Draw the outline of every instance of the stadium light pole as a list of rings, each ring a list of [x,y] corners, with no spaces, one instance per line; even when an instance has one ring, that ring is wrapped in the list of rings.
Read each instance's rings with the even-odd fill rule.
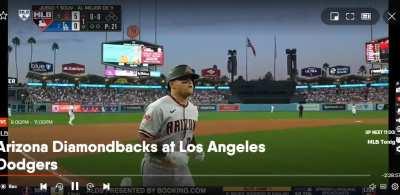
[[[139,25],[139,29],[141,29],[142,28],[141,23],[141,17],[142,13],[141,15],[142,9],[141,7],[142,3],[141,2],[143,1],[139,0],[138,13],[138,18],[139,22],[138,20]],[[141,38],[141,33],[139,33],[138,38],[140,41],[141,39],[140,36]]]
[[[276,40],[276,34],[274,37],[274,63],[273,72],[274,70],[273,79],[275,82],[276,78],[276,73],[275,75],[276,71],[275,73],[276,69],[276,61],[277,55]]]
[[[228,71],[230,71],[231,79],[232,84],[234,81],[233,67],[232,58],[233,54],[233,50],[228,50]]]
[[[231,74],[231,82],[234,82],[234,77],[237,73],[237,58],[236,60],[237,51],[235,50],[228,50],[228,72],[232,73]]]
[[[155,0],[154,8],[155,12],[154,21],[155,19],[154,23],[155,27],[155,35],[154,33],[155,39],[155,44],[157,44],[157,21],[158,13],[157,13],[158,11],[157,0]]]
[[[245,63],[245,67],[246,77],[246,81],[248,81],[248,47],[247,38],[246,41],[246,48]]]

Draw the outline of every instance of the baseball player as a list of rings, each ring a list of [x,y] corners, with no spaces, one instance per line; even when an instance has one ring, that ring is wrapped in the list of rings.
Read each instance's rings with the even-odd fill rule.
[[[11,117],[12,115],[12,110],[9,104],[8,109],[8,117]]]
[[[353,118],[355,118],[357,113],[356,106],[354,103],[351,108],[352,112]]]
[[[70,106],[69,111],[68,109],[69,121],[69,125],[73,126],[73,123],[72,123],[75,118],[75,116],[73,106]]]
[[[140,124],[138,132],[140,141],[156,144],[159,148],[157,153],[145,153],[144,157],[142,161],[141,170],[143,177],[143,186],[193,186],[194,184],[188,165],[189,157],[187,153],[179,152],[179,142],[182,141],[183,145],[192,144],[196,144],[194,136],[194,132],[198,118],[198,109],[189,101],[189,97],[193,94],[194,86],[194,81],[200,77],[187,65],[178,65],[172,69],[167,78],[167,85],[169,94],[148,105],[145,112],[143,119]],[[176,145],[175,152],[165,153],[161,151],[162,144],[169,144],[173,141]],[[204,152],[191,154],[191,156],[198,160],[204,160]]]
[[[271,111],[269,112],[273,113],[274,111],[274,105],[271,105]]]
[[[303,114],[304,108],[302,104],[300,104],[298,108],[299,112],[299,118],[302,119],[303,118]]]

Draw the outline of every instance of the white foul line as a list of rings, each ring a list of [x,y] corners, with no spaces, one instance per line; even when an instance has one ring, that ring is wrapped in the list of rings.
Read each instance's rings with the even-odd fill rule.
[[[71,181],[65,177],[61,175],[54,171],[50,171],[50,172],[62,180],[67,183],[71,183]],[[20,152],[21,154],[27,158],[32,161],[36,161],[36,159],[35,159],[31,156],[24,152]]]

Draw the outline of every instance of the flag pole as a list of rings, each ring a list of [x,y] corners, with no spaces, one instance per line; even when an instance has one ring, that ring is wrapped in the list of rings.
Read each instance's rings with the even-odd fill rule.
[[[246,52],[245,61],[246,61],[245,64],[246,68],[245,66],[246,74],[246,82],[248,79],[248,43],[247,42],[248,42],[246,38]]]
[[[272,79],[276,80],[276,74],[275,76],[276,70],[275,72],[276,68],[276,60],[277,56],[276,45],[276,34],[274,37],[274,72],[273,76],[274,78]]]

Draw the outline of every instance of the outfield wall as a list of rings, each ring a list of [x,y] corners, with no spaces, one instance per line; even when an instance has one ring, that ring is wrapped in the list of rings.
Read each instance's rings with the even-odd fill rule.
[[[46,113],[44,112],[62,113],[67,112],[72,106],[76,112],[93,113],[111,113],[115,112],[119,113],[130,112],[128,113],[140,112],[144,112],[146,105],[103,105],[105,106],[97,105],[74,105],[40,104],[31,105],[23,104],[12,104],[11,107],[13,113],[17,112],[22,113]],[[299,104],[295,103],[291,103],[289,104],[213,104],[199,105],[198,108],[200,112],[271,112],[272,105],[274,108],[274,112],[298,112],[298,108]],[[304,108],[304,111],[314,111],[318,112],[333,111],[351,111],[353,104],[302,104]],[[363,111],[388,110],[388,104],[359,103],[355,104],[357,111]]]

